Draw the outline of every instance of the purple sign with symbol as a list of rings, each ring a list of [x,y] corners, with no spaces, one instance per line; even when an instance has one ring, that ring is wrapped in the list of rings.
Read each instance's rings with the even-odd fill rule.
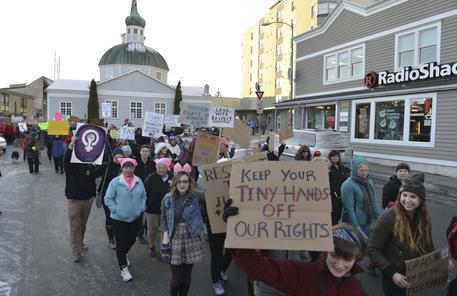
[[[105,130],[99,126],[89,125],[83,125],[79,127],[76,133],[77,141],[76,139],[74,150],[74,155],[80,162],[85,163],[89,163],[96,162],[103,155],[105,144]]]

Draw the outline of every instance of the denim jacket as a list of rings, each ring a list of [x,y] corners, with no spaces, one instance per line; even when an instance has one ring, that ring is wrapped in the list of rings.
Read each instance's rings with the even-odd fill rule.
[[[186,224],[189,231],[191,237],[196,237],[203,233],[205,229],[200,208],[201,202],[203,198],[200,193],[196,193],[195,196],[187,198],[185,202],[182,216]],[[174,199],[171,194],[172,193],[167,193],[164,197],[162,202],[161,211],[161,224],[164,231],[168,231],[170,238],[173,237],[174,227],[174,213],[175,209],[174,204]]]

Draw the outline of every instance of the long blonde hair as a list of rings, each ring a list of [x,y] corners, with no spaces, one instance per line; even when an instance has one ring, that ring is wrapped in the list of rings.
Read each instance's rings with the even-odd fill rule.
[[[173,177],[170,190],[172,197],[178,197],[180,194],[177,188],[177,183],[179,179],[183,176],[187,176],[189,181],[189,187],[186,193],[187,196],[192,197],[193,197],[195,193],[195,189],[196,185],[194,180],[191,175],[183,171],[179,172]]]
[[[421,200],[421,203],[415,212],[413,217],[410,217],[407,212],[401,204],[400,199],[402,192],[400,192],[397,198],[397,202],[394,210],[395,212],[394,234],[399,237],[401,243],[406,244],[408,248],[415,252],[420,256],[424,255],[432,251],[433,247],[431,233],[431,219],[430,212],[427,207],[424,200]]]

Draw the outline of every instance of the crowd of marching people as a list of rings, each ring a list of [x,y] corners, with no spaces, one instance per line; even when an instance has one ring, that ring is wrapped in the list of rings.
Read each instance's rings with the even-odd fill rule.
[[[225,294],[224,281],[228,280],[227,271],[233,261],[247,273],[247,294],[260,296],[275,295],[364,295],[364,289],[357,275],[367,270],[372,276],[381,277],[384,296],[404,295],[411,284],[406,276],[405,261],[425,255],[435,250],[431,227],[432,218],[428,206],[423,174],[410,174],[410,166],[404,162],[397,165],[395,173],[383,187],[382,200],[378,199],[369,172],[369,164],[364,157],[354,157],[349,168],[342,163],[339,151],[331,151],[324,161],[328,164],[332,210],[331,217],[334,252],[271,250],[224,249],[225,233],[212,233],[208,217],[204,193],[198,187],[199,168],[191,164],[195,138],[184,140],[178,135],[167,135],[151,141],[140,134],[142,129],[138,129],[134,141],[121,141],[112,138],[108,132],[103,165],[71,163],[71,154],[78,139],[71,133],[67,136],[49,136],[33,132],[23,137],[22,146],[31,174],[39,173],[39,154],[42,147],[47,147],[48,159],[53,161],[56,175],[65,173],[72,259],[79,263],[87,247],[84,242],[86,225],[94,202],[104,210],[107,246],[115,251],[122,281],[131,281],[135,275],[129,268],[128,252],[136,242],[148,245],[148,255],[170,265],[171,274],[170,295],[189,295],[193,265],[209,255],[212,285],[215,295]],[[278,161],[284,148],[284,144],[279,146],[278,152],[270,152],[267,139],[266,144],[254,143],[252,153],[266,151],[268,161]],[[223,136],[220,140],[219,160],[233,159],[236,147]],[[457,257],[457,217],[450,225],[448,232],[451,254]],[[309,147],[303,145],[296,153],[295,161],[313,161]],[[238,210],[229,199],[225,205],[223,216],[226,221],[229,217],[238,215]],[[456,295],[455,279],[449,286],[449,295]],[[208,241],[210,254],[206,254],[204,235]],[[454,269],[453,262],[449,261],[448,271]],[[361,263],[366,258],[367,264]]]

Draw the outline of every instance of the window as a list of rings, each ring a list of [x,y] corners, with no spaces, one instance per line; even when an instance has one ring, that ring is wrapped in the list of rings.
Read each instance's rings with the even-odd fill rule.
[[[434,62],[439,62],[440,42],[440,24],[433,24],[435,25],[420,28],[410,31],[401,33],[396,35],[396,69],[398,70],[405,67],[417,67],[423,64]]]
[[[160,72],[156,72],[156,78],[159,80],[163,79],[162,78],[162,73]]]
[[[275,82],[275,87],[277,88],[281,88],[281,78],[277,78]]]
[[[130,113],[131,117],[129,118],[136,119],[141,119],[142,117],[142,102],[130,102]]]
[[[154,106],[154,111],[155,113],[164,114],[165,116],[166,112],[166,103],[164,102],[156,102]]]
[[[317,4],[316,4],[312,7],[311,14],[312,17],[316,17],[330,14],[332,10],[336,7],[337,4],[335,3],[319,3]]]
[[[259,55],[259,63],[263,63],[263,55]]]
[[[281,71],[282,69],[282,62],[277,62],[276,65],[276,71]]]
[[[295,1],[293,0],[291,0],[291,11],[294,11],[295,9]]]
[[[104,102],[112,104],[111,105],[111,118],[118,118],[118,101],[112,100],[107,100]]]
[[[259,47],[261,50],[264,46],[263,40],[260,40],[259,43]]]
[[[63,116],[71,116],[72,114],[72,102],[60,102],[60,111]]]
[[[279,10],[277,13],[277,19],[278,21],[282,21],[282,16],[283,18],[282,11],[283,10]]]
[[[138,29],[136,28],[134,28],[134,34],[137,34],[138,33]]]
[[[322,105],[320,106],[306,107],[307,113],[307,128],[324,129],[335,129],[335,113],[336,105]]]
[[[109,79],[113,78],[113,68],[109,67],[107,68],[106,69],[106,78]]]
[[[140,34],[143,35],[143,30],[140,30]]]
[[[250,52],[252,55],[253,51],[253,48],[251,44],[250,48]]]
[[[27,98],[23,97],[21,99],[20,108],[20,112],[23,113],[27,113]]]
[[[283,53],[282,45],[280,44],[281,45],[277,45],[276,50],[277,55],[279,55]]]
[[[131,33],[131,29],[129,27],[127,30],[128,35],[129,34]]]
[[[330,54],[324,56],[324,83],[333,83],[346,81],[351,80],[359,79],[363,77],[364,71],[364,46],[359,46],[353,48]]]
[[[422,94],[418,95],[411,95],[399,97],[383,98],[368,100],[353,101],[352,141],[357,142],[396,145],[434,147],[435,121],[436,115],[433,111],[436,107],[436,94]]]
[[[283,29],[279,28],[277,30],[277,38],[280,38],[282,35],[282,30]]]
[[[0,94],[0,112],[9,112],[9,95],[7,94]]]
[[[253,32],[251,32],[250,37],[252,41],[254,37],[254,36]],[[261,28],[262,28],[262,27],[261,26]]]

